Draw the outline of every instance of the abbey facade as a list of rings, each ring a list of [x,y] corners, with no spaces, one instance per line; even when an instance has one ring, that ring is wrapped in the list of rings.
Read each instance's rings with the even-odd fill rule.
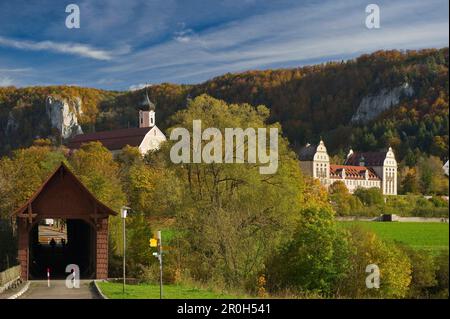
[[[384,195],[397,195],[397,163],[392,147],[385,151],[375,152],[356,152],[350,150],[343,165],[330,164],[330,158],[323,140],[317,145],[308,144],[300,150],[299,155],[301,169],[305,175],[311,176],[319,180],[324,186],[328,187],[337,181],[343,182],[352,194],[358,187],[367,188],[377,187],[381,189]]]

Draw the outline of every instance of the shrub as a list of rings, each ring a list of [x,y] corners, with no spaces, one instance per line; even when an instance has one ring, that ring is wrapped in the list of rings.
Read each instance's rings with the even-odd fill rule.
[[[331,209],[326,207],[322,208],[312,207],[302,212],[299,224],[291,242],[281,249],[279,253],[274,255],[271,260],[267,263],[268,285],[271,291],[281,291],[284,289],[294,290],[299,293],[307,291],[325,294],[331,294],[335,283],[341,279],[347,267],[348,248],[345,234],[337,229],[333,219],[333,213]]]
[[[402,298],[407,296],[409,286],[411,282],[411,265],[408,256],[394,244],[381,241],[375,234],[361,227],[356,226],[349,229],[350,237],[349,243],[352,253],[349,258],[349,262],[344,279],[340,281],[336,288],[336,293],[340,296],[355,298]],[[367,276],[366,267],[371,264],[378,265],[380,272],[380,289],[367,289],[365,282]]]
[[[384,203],[384,198],[381,189],[375,187],[369,188],[363,188],[359,187],[355,190],[354,195],[366,206],[370,206]]]

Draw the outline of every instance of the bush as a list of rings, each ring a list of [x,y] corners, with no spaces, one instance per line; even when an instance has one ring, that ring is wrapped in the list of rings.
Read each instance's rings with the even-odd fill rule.
[[[437,266],[436,278],[437,282],[433,297],[438,298],[444,298],[449,299],[449,251],[445,250],[440,253],[436,258],[435,263]]]
[[[449,216],[449,212],[448,208],[441,208],[443,207],[435,208],[426,208],[416,207],[411,211],[411,215],[413,216],[420,217],[424,217],[431,218],[429,217],[444,218],[448,218]]]
[[[448,208],[449,206],[449,202],[441,197],[434,196],[428,200],[435,206],[433,207],[444,207]]]
[[[407,296],[411,279],[411,265],[408,256],[400,249],[395,244],[384,242],[378,238],[375,234],[361,227],[355,226],[348,229],[350,237],[349,243],[352,253],[348,260],[349,262],[344,279],[340,281],[336,288],[338,296],[350,298],[402,298]],[[367,289],[365,281],[368,275],[365,271],[367,266],[371,264],[378,265],[380,272],[380,289]]]
[[[369,188],[363,188],[359,187],[355,190],[354,195],[366,206],[370,206],[384,203],[384,198],[381,189],[375,187]]]
[[[281,249],[279,253],[274,255],[267,264],[268,282],[268,286],[271,291],[295,290],[298,293],[309,291],[327,295],[332,294],[335,283],[340,280],[348,266],[347,259],[349,253],[345,234],[337,229],[333,219],[333,211],[329,208],[314,208],[309,208],[302,212],[299,224],[291,242]]]
[[[427,251],[423,250],[415,250],[411,248],[406,246],[402,246],[403,251],[407,254],[411,263],[412,269],[412,278],[409,290],[408,297],[411,298],[429,298],[431,293],[431,289],[437,285],[436,274],[438,267],[435,263],[435,259],[431,253]]]

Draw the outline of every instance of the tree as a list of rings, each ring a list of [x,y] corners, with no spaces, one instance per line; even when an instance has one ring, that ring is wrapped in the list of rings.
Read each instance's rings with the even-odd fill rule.
[[[182,183],[182,199],[183,205],[177,213],[176,224],[182,237],[180,241],[183,246],[185,264],[195,279],[202,281],[211,281],[228,286],[240,287],[255,283],[258,272],[263,271],[265,258],[283,241],[290,238],[297,218],[304,188],[298,163],[293,153],[289,150],[287,141],[279,135],[279,166],[277,172],[271,175],[260,175],[258,163],[228,164],[214,163],[171,164],[166,152],[168,166],[172,168]],[[174,126],[187,128],[192,133],[192,119],[201,119],[203,128],[214,127],[224,132],[224,128],[260,128],[267,127],[268,110],[261,106],[255,108],[247,104],[229,104],[202,94],[190,103],[187,109],[179,112],[173,118]]]
[[[408,256],[394,244],[381,241],[376,235],[360,227],[355,227],[348,228],[349,234],[349,244],[353,252],[350,256],[348,262],[349,262],[345,278],[339,284],[337,288],[338,295],[350,298],[363,298],[367,297],[376,298],[402,298],[407,296],[409,287],[411,280],[412,268]],[[378,266],[380,273],[380,289],[368,289],[365,282],[367,276],[366,267],[372,264]]]
[[[383,204],[384,202],[384,198],[381,189],[376,187],[369,188],[365,188],[359,187],[355,190],[354,194],[365,206],[369,206]]]
[[[429,156],[431,157],[421,158],[418,163],[419,181],[421,189],[422,194],[431,195],[435,194],[438,195],[448,195],[448,178],[443,173],[442,167],[443,165],[442,161],[438,158],[434,156]]]
[[[401,171],[401,179],[400,186],[401,192],[402,194],[406,194],[410,193],[415,194],[419,193],[419,188],[420,188],[416,170],[414,169],[405,168],[405,169]]]
[[[152,255],[152,251],[149,246],[149,241],[153,236],[149,223],[143,214],[136,212],[134,212],[129,219],[127,227],[128,230],[127,235],[127,242],[131,243],[127,249],[127,268],[131,276],[141,277],[143,270],[156,262],[156,258]]]
[[[126,197],[122,189],[119,173],[119,165],[114,161],[113,156],[110,151],[103,146],[100,142],[92,142],[84,144],[69,158],[69,162],[74,172],[87,188],[102,202],[114,210],[119,212],[122,206],[127,204]],[[117,254],[122,252],[123,243],[120,216],[112,216],[109,220],[111,225],[109,225],[112,248]]]
[[[54,148],[47,145],[42,146],[33,146],[27,149],[21,149],[14,151],[11,158],[3,157],[0,161],[0,217],[6,217],[31,197],[42,183],[57,167],[60,163],[66,161],[64,156],[65,150],[62,148]]]
[[[437,285],[436,274],[438,267],[435,263],[435,259],[432,254],[424,250],[415,250],[409,247],[401,247],[405,252],[407,254],[412,266],[412,276],[411,283],[409,288],[408,297],[413,298],[430,298],[431,293],[433,288]]]
[[[321,206],[307,208],[301,212],[301,216],[292,240],[281,248],[279,252],[270,258],[267,268],[269,284],[272,291],[289,288],[295,288],[296,292],[316,291],[325,295],[329,295],[334,292],[335,285],[343,279],[347,266],[347,259],[350,253],[346,235],[337,228],[334,219],[334,213],[329,207]]]
[[[332,203],[334,207],[337,214],[341,216],[349,215],[350,214],[363,206],[357,196],[353,196],[349,193],[348,189],[345,184],[341,181],[336,181],[329,187],[330,197]]]
[[[338,194],[345,195],[349,194],[348,188],[346,186],[342,181],[335,181],[334,183],[330,185],[329,189],[329,193],[333,195],[334,194]]]

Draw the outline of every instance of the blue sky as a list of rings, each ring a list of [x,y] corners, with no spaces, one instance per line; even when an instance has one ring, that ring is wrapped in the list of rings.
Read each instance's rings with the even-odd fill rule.
[[[416,49],[432,47],[439,48],[449,46],[449,0],[396,0],[392,1],[358,0],[303,1],[297,0],[99,0],[39,0],[0,0],[0,86],[9,85],[21,86],[66,84],[120,90],[126,90],[144,85],[164,82],[185,83],[198,83],[228,72],[240,72],[245,70],[300,66],[334,60],[346,59],[381,49]],[[376,2],[381,12],[381,29],[367,29],[365,25],[366,5]],[[68,29],[65,25],[66,16],[65,7],[72,2],[80,7],[81,29]]]

